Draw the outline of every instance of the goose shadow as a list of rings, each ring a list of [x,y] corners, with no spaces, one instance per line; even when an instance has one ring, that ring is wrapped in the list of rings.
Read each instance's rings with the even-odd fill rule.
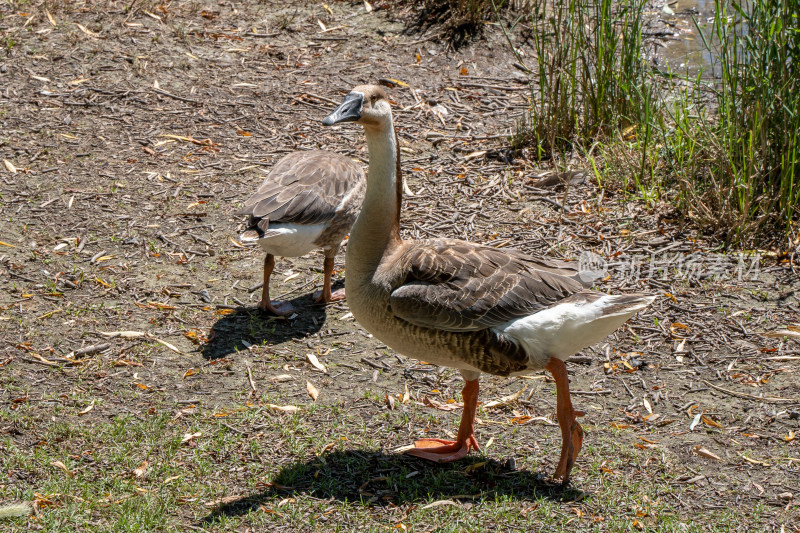
[[[304,461],[296,462],[283,467],[264,490],[219,504],[200,520],[199,525],[206,525],[223,518],[244,515],[263,506],[267,508],[290,496],[310,495],[317,499],[345,502],[360,502],[364,505],[381,507],[405,504],[422,504],[432,500],[442,505],[472,505],[504,496],[511,496],[524,501],[547,499],[560,502],[576,502],[589,495],[585,492],[550,482],[545,474],[513,469],[508,461],[503,463],[480,456],[468,457],[454,463],[436,464],[404,455],[357,450],[345,450],[332,452]]]
[[[325,322],[327,311],[327,307],[314,301],[312,292],[298,296],[288,302],[295,308],[295,316],[288,318],[271,316],[259,310],[257,306],[232,309],[213,324],[208,342],[203,345],[201,351],[204,358],[208,360],[219,359],[247,349],[248,345],[259,345],[266,341],[273,345],[280,344],[290,340],[303,338],[320,330]],[[340,281],[332,286],[334,290],[344,283]]]

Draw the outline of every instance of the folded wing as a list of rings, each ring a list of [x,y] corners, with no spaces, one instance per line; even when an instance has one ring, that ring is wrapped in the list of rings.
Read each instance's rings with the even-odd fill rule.
[[[415,242],[402,254],[402,259],[395,263],[402,271],[395,277],[390,296],[391,311],[396,316],[418,326],[454,331],[475,331],[493,327],[513,319],[532,314],[586,288],[587,284],[580,279],[577,269],[565,262],[532,257],[515,250],[499,249],[446,238]]]
[[[288,223],[309,225],[326,223],[332,219],[349,193],[365,178],[360,166],[347,158],[334,153],[323,151],[308,151],[289,154],[276,164],[257,191],[247,200],[237,214],[250,215],[249,227],[263,235],[267,232],[270,223]]]

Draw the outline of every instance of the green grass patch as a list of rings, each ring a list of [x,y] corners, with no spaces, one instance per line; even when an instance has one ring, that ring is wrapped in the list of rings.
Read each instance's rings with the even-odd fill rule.
[[[408,411],[386,411],[376,417],[380,402],[360,401],[306,406],[298,413],[285,416],[251,403],[204,409],[197,407],[177,408],[168,401],[111,418],[46,418],[43,407],[29,404],[2,415],[1,423],[27,427],[37,423],[38,442],[25,445],[4,436],[0,468],[13,481],[0,492],[3,501],[37,501],[37,516],[4,519],[4,531],[24,531],[33,523],[48,531],[184,531],[188,527],[210,531],[267,530],[278,526],[299,531],[386,531],[482,531],[491,523],[515,530],[560,530],[633,531],[653,528],[664,531],[702,531],[704,526],[689,523],[677,503],[690,496],[692,489],[675,482],[680,465],[661,452],[631,448],[627,431],[586,426],[594,437],[583,450],[579,486],[564,489],[550,482],[544,472],[552,468],[559,448],[558,430],[550,427],[540,439],[522,439],[514,432],[503,437],[492,424],[496,445],[454,464],[434,465],[387,450],[407,440],[407,435],[396,436],[398,428],[430,426],[436,434],[453,425],[449,419],[430,419],[428,409],[410,406]],[[744,515],[735,509],[709,511],[708,521],[720,529],[735,528]],[[756,524],[769,519],[769,513],[750,508],[747,523]],[[493,457],[517,456],[515,470]]]

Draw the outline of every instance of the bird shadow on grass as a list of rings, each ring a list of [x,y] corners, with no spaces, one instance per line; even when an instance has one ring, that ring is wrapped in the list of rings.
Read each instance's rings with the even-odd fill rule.
[[[565,487],[548,481],[546,475],[525,470],[512,470],[508,464],[478,456],[471,456],[454,463],[436,464],[400,454],[386,454],[379,452],[346,450],[333,452],[285,466],[262,491],[253,494],[227,498],[215,506],[209,514],[200,520],[199,525],[208,525],[226,517],[240,516],[261,508],[270,510],[287,497],[311,496],[315,499],[359,502],[363,505],[378,507],[439,501],[441,505],[475,504],[484,501],[493,501],[502,496],[512,496],[518,500],[532,501],[544,499],[566,502],[582,500],[587,494],[569,486]]]
[[[295,308],[295,316],[288,318],[271,316],[259,310],[256,306],[219,310],[226,313],[212,326],[209,340],[201,349],[203,357],[208,360],[220,359],[240,351],[247,350],[248,345],[259,345],[265,342],[275,345],[294,339],[301,339],[320,330],[325,322],[327,311],[326,306],[315,302],[311,293],[296,297],[288,302]]]

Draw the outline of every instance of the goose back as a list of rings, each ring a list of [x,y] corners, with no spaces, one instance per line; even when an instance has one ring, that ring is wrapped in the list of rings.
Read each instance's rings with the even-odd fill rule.
[[[535,258],[513,249],[500,249],[452,239],[433,239],[407,242],[404,251],[395,257],[377,277],[385,276],[392,313],[397,317],[416,325],[447,331],[475,331],[493,327],[513,319],[532,314],[588,287],[572,264],[547,258]]]
[[[321,234],[314,241],[320,247],[330,247],[335,240],[336,247],[350,229],[357,216],[366,189],[366,178],[360,166],[346,157],[328,151],[314,150],[292,153],[282,158],[272,169],[256,192],[247,200],[237,214],[249,215],[248,227],[242,237],[246,239],[262,239],[270,237],[270,226],[323,226]]]

